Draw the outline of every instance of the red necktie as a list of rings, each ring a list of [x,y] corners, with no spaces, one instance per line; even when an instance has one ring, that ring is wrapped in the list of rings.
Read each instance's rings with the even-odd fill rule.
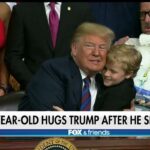
[[[53,48],[55,48],[57,36],[58,28],[59,24],[59,20],[58,15],[55,9],[55,2],[51,2],[50,5],[51,11],[50,9],[49,19],[49,23],[51,34],[53,46]]]
[[[90,85],[90,78],[86,77],[83,81],[84,82],[84,86],[82,90],[82,100],[80,110],[83,111],[90,111],[91,107],[91,96],[89,87]]]

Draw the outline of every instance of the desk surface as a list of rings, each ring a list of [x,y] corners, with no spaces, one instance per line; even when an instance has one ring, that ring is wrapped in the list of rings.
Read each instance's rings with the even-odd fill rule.
[[[73,143],[78,149],[79,150],[150,150],[150,139],[140,139],[122,138],[64,138],[66,139]],[[0,138],[0,150],[34,150],[34,149],[38,143],[47,138],[31,138],[27,139],[19,138]]]

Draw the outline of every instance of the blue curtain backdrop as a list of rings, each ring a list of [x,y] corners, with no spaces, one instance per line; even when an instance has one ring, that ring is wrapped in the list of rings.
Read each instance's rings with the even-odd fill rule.
[[[131,37],[138,37],[141,32],[140,28],[139,9],[139,2],[92,2],[94,3],[90,3],[91,9],[98,23],[104,24],[105,25],[111,28],[116,34],[116,40],[127,35],[128,35]]]

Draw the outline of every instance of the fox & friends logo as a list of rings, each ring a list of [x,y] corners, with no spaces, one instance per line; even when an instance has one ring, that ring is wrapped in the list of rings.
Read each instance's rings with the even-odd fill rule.
[[[65,139],[61,138],[48,138],[50,139],[46,139],[42,141],[36,146],[34,150],[77,150],[77,148],[69,141]]]

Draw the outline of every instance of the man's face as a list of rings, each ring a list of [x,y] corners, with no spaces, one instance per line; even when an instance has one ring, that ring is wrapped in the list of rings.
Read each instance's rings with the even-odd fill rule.
[[[87,75],[91,76],[94,75],[102,70],[105,64],[106,60],[106,56],[108,49],[110,45],[110,42],[107,40],[94,35],[88,35],[81,37],[79,41],[72,44],[72,54],[76,62],[80,69],[84,71]]]
[[[150,2],[141,2],[140,13],[141,24],[142,32],[146,34],[150,34]]]
[[[129,78],[130,76],[131,78],[131,75],[127,75],[123,69],[122,66],[123,64],[108,62],[104,68],[103,73],[102,71],[104,85],[106,86],[110,86],[118,84],[125,79]]]

